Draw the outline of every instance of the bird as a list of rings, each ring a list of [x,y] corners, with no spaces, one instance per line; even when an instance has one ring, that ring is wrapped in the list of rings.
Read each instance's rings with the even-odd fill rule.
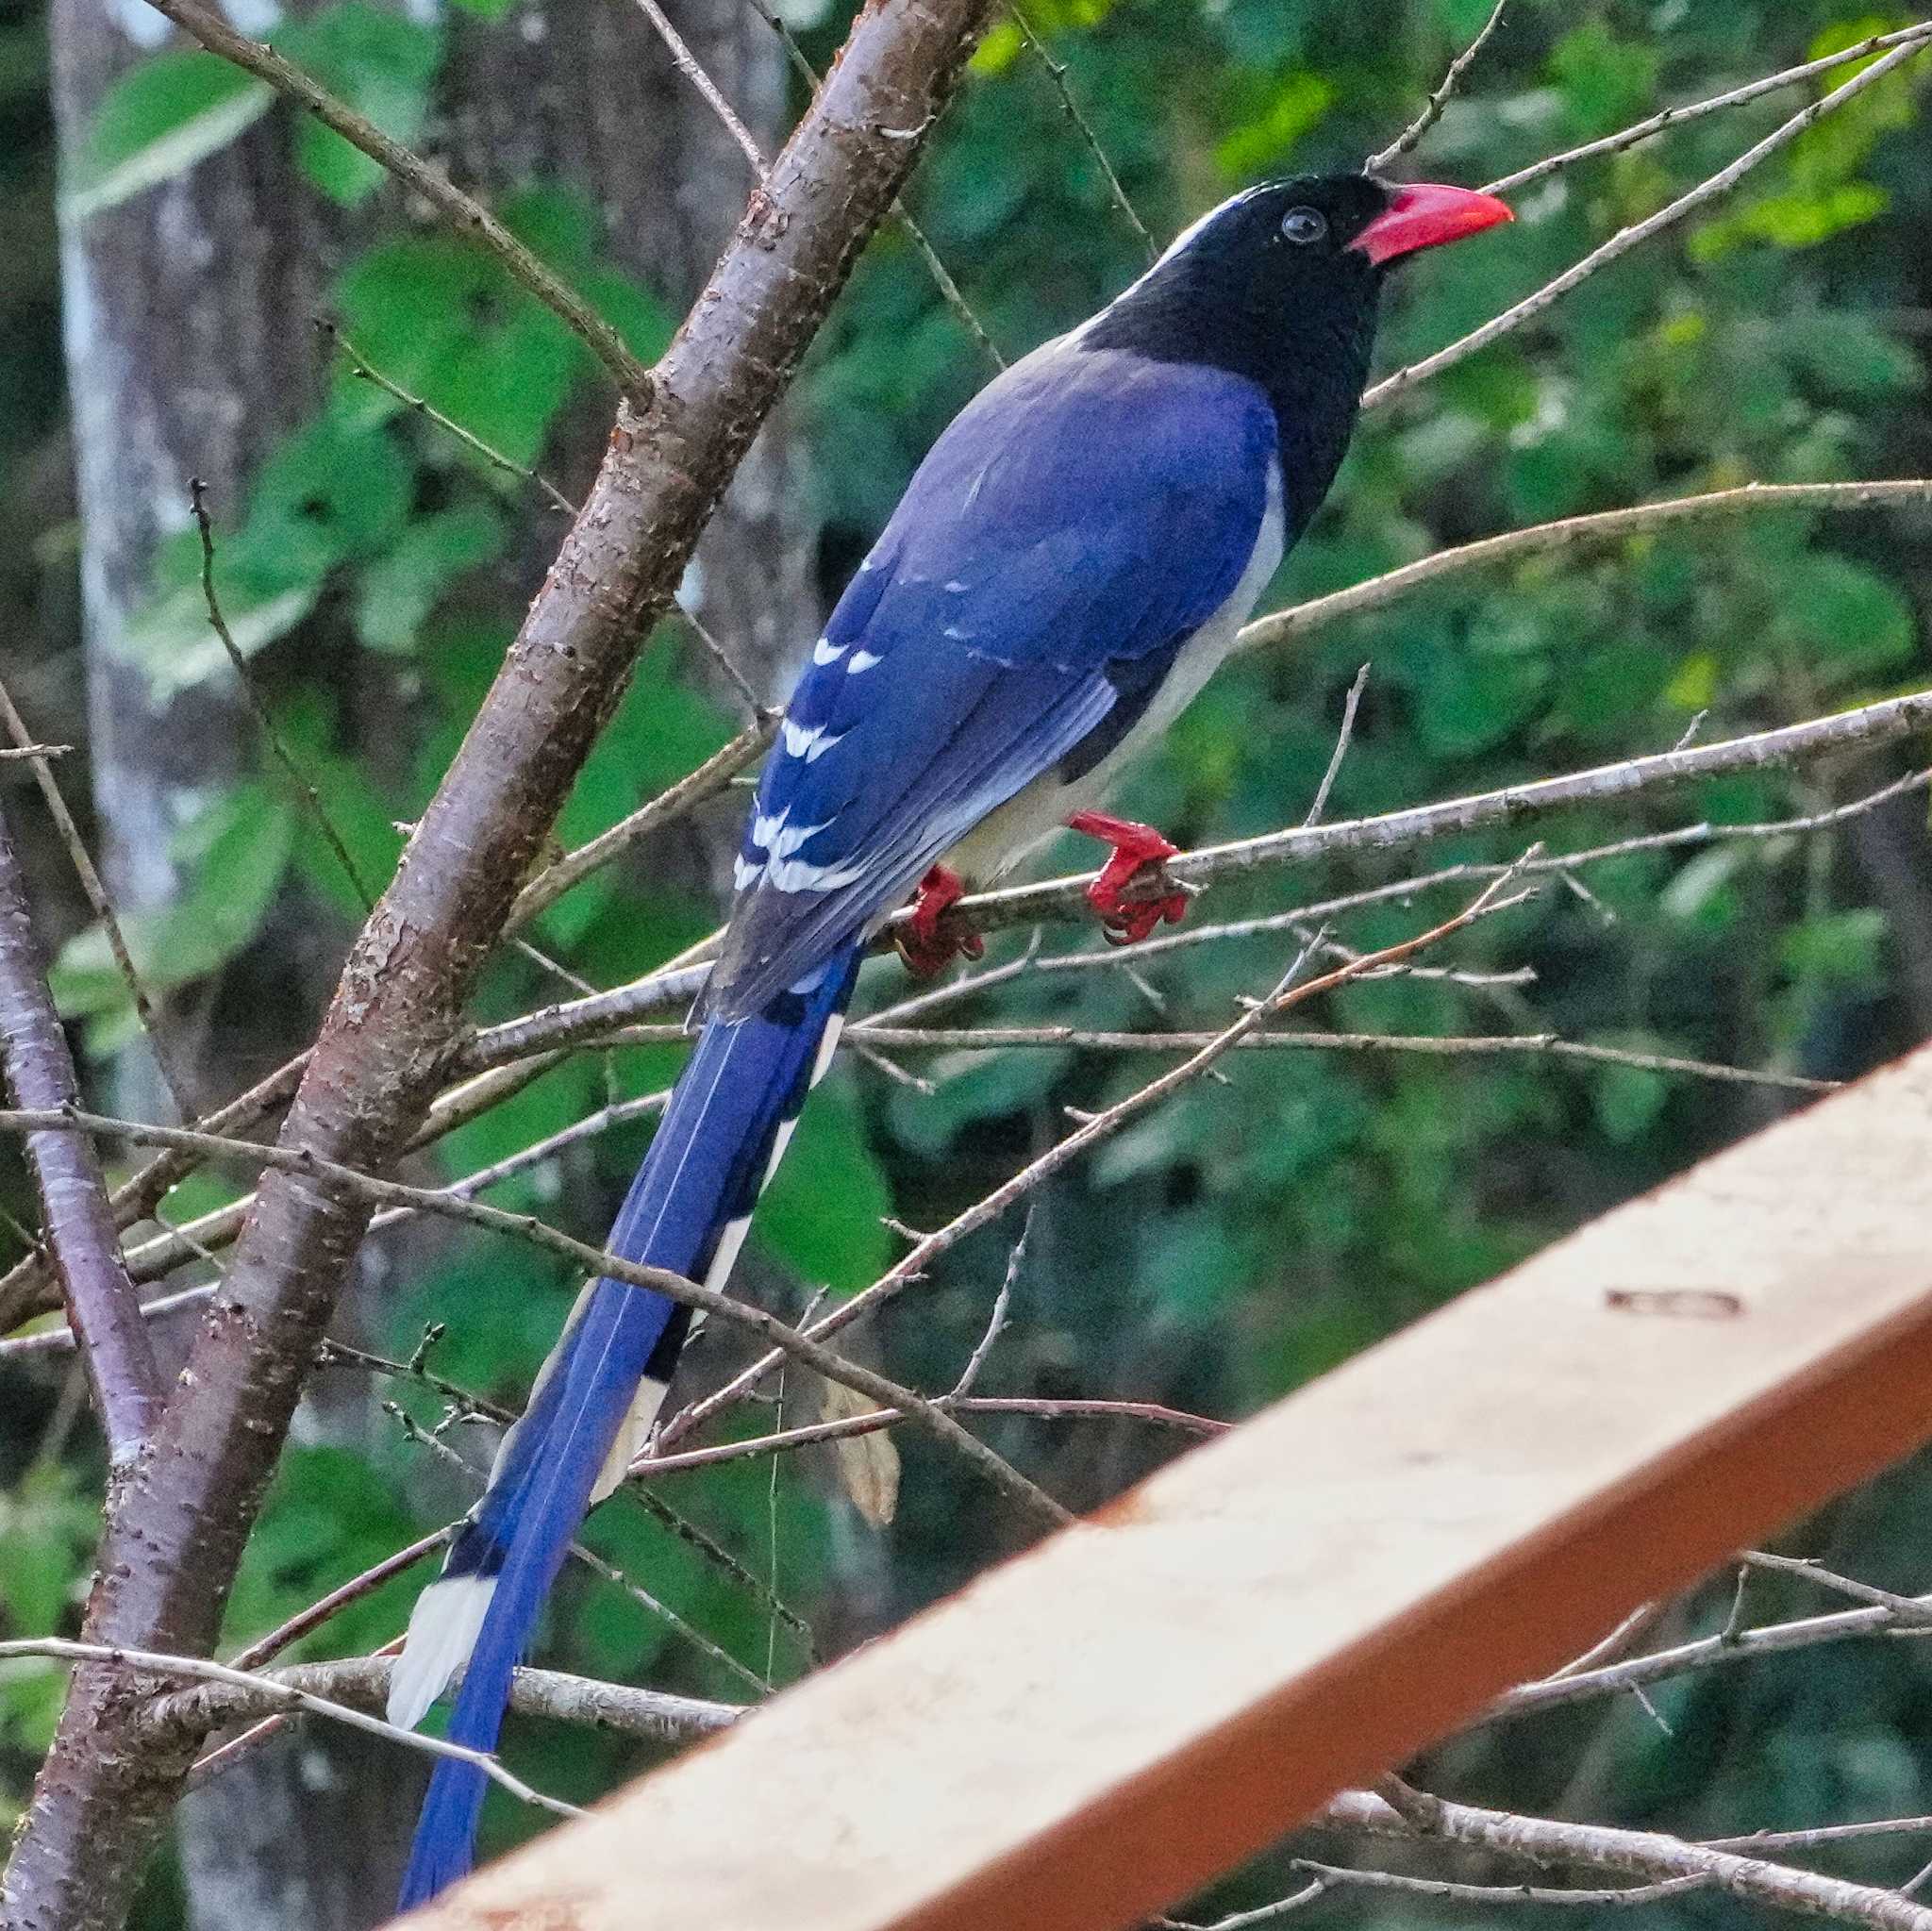
[[[616,1254],[720,1288],[811,1087],[831,1059],[862,956],[910,894],[898,943],[914,972],[932,973],[978,941],[943,914],[1067,824],[1111,849],[1088,895],[1108,939],[1130,943],[1186,909],[1158,865],[1176,849],[1155,830],[1099,809],[1116,774],[1200,691],[1328,491],[1353,435],[1391,265],[1511,219],[1504,202],[1475,191],[1350,173],[1275,179],[1237,193],[1192,223],[1133,284],[1081,325],[1036,349],[986,386],[941,432],[834,608],[791,692],[736,857],[730,921],[693,1018],[696,1040],[608,1239]],[[586,1286],[435,1580],[417,1599],[388,1692],[391,1722],[413,1728],[460,1671],[449,1737],[478,1751],[494,1748],[511,1678],[581,1518],[617,1485],[650,1435],[691,1323],[691,1309],[669,1296],[606,1277]],[[432,1773],[401,1895],[405,1908],[426,1900],[470,1869],[486,1777],[474,1764],[444,1757]]]

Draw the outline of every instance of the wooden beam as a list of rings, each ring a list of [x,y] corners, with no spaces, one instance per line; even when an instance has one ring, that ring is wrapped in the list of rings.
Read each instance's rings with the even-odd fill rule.
[[[1132,1924],[1259,1850],[1340,1790],[1402,1760],[1510,1686],[1557,1667],[1641,1601],[1690,1583],[1732,1551],[1879,1470],[1932,1435],[1932,1046],[1611,1214],[1156,1475],[1096,1517],[988,1574],[892,1636],[781,1696],[769,1708],[470,1881],[417,1921],[426,1930],[657,1931],[1082,1931]]]

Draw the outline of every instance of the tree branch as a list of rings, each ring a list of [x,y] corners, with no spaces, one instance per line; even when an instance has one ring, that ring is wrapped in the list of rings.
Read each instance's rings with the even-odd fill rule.
[[[423,1753],[473,1765],[522,1801],[563,1816],[582,1816],[581,1808],[544,1794],[509,1772],[491,1754],[399,1726],[288,1681],[257,1676],[208,1659],[51,1638],[0,1640],[0,1660],[42,1657],[106,1666],[144,1675],[181,1676],[207,1682],[262,1703],[266,1707],[319,1715]]]
[[[1895,47],[1782,124],[1778,128],[1724,167],[1641,222],[1628,225],[1529,296],[1441,350],[1402,369],[1372,387],[1361,399],[1364,409],[1374,408],[1522,326],[1612,261],[1728,191],[1754,168],[1796,139],[1801,133],[1924,51],[1924,42],[1916,41]]]
[[[397,875],[354,948],[281,1136],[283,1144],[358,1171],[387,1168],[417,1125],[451,1062],[463,1000],[596,733],[624,690],[641,622],[669,603],[701,527],[946,103],[991,0],[882,0],[858,13],[841,58],[782,152],[652,379],[647,408],[625,402],[594,486],[458,754],[413,834]],[[369,1216],[368,1203],[293,1174],[266,1183],[183,1378],[130,1482],[122,1519],[142,1524],[138,1547],[110,1526],[83,1633],[107,1646],[204,1655],[216,1638],[223,1605],[310,1360]],[[188,1764],[184,1754],[126,1748],[129,1711],[110,1670],[81,1668],[7,1870],[2,1914],[25,1931],[112,1931]],[[170,17],[193,19],[214,44],[313,97],[315,90],[193,0],[164,0]],[[446,210],[455,191],[434,175],[420,185]]]
[[[1648,533],[1682,522],[1780,508],[1845,511],[1870,508],[1932,505],[1932,477],[1789,484],[1752,483],[1730,489],[1567,518],[1506,532],[1433,554],[1354,586],[1253,620],[1238,636],[1241,649],[1279,645],[1334,623],[1382,607],[1425,586],[1470,572]]]
[[[1439,120],[1449,99],[1501,24],[1507,0],[1496,0],[1493,8],[1473,40],[1451,62],[1441,81],[1414,120],[1388,146],[1370,157],[1365,164],[1365,173],[1379,175],[1414,149]]]
[[[125,1476],[149,1436],[162,1397],[160,1374],[134,1290],[121,1262],[101,1168],[91,1143],[79,1134],[56,1129],[27,1135],[25,1154],[42,1207],[44,1241],[62,1290],[70,1325],[77,1340],[115,1472]],[[25,1107],[62,1110],[78,1100],[75,1068],[57,1015],[35,937],[25,882],[7,825],[0,819],[0,1071],[12,1096]]]
[[[1417,1840],[1441,1839],[1541,1865],[1613,1871],[1652,1883],[1693,1877],[1740,1900],[1880,1931],[1932,1931],[1932,1911],[1892,1892],[1652,1833],[1523,1816],[1432,1798],[1428,1823],[1402,1816],[1379,1796],[1354,1790],[1338,1795],[1314,1820],[1319,1825]]]
[[[197,1740],[215,1729],[287,1710],[291,1690],[360,1711],[376,1712],[385,1708],[391,1656],[370,1656],[296,1665],[270,1672],[232,1674],[157,1697],[142,1713],[142,1727],[152,1734],[176,1732]],[[683,1740],[712,1734],[739,1720],[740,1706],[608,1683],[551,1671],[522,1668],[514,1675],[508,1705],[512,1711],[655,1740]]]
[[[1366,819],[1287,830],[1177,856],[1165,862],[1175,880],[1195,887],[1276,866],[1305,864],[1341,853],[1396,852],[1487,827],[1522,824],[1554,810],[1606,804],[1714,776],[1778,767],[1830,754],[1891,742],[1932,725],[1932,690],[1917,691],[1799,724],[1720,742],[1645,756],[1576,773]],[[962,930],[984,931],[1077,915],[1091,874],[962,898],[949,913]],[[487,1057],[492,1038],[525,1023],[479,1034],[473,1050]],[[557,1033],[544,1027],[529,1043],[556,1043]]]
[[[1421,934],[1349,961],[1316,978],[1302,980],[1299,974],[1314,948],[1308,944],[1268,997],[1255,1001],[1241,1016],[1190,1057],[1092,1118],[934,1233],[916,1242],[903,1258],[869,1287],[832,1308],[804,1332],[819,1341],[871,1313],[922,1275],[932,1261],[979,1227],[989,1224],[1048,1179],[1150,1107],[1210,1071],[1215,1062],[1277,1016],[1387,964],[1400,962],[1522,899],[1507,894],[1513,877],[1507,874],[1485,888],[1467,907]],[[708,1397],[688,1407],[661,1426],[653,1451],[668,1448],[702,1422],[749,1395],[781,1359],[769,1352]],[[648,1453],[635,1465],[640,1472],[650,1467]]]
[[[1887,33],[1876,34],[1837,52],[1800,64],[1703,100],[1664,109],[1624,129],[1542,159],[1486,185],[1483,191],[1500,195],[1512,191],[1589,158],[1622,152],[1670,129],[1803,82],[1839,67],[1872,57],[1890,48],[1932,39],[1932,22],[1923,22]]]

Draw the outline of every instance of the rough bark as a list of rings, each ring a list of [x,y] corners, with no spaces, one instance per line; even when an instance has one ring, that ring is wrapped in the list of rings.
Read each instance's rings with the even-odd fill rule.
[[[602,721],[625,687],[641,622],[668,599],[730,474],[779,394],[862,243],[896,192],[981,26],[991,0],[875,0],[862,10],[841,61],[774,169],[662,363],[649,409],[621,412],[597,480],[454,765],[418,826],[397,878],[358,940],[283,1135],[285,1145],[377,1169],[393,1159],[450,1057],[465,994]],[[174,1400],[109,1530],[86,1626],[90,1640],[206,1653],[319,1336],[353,1260],[368,1210],[285,1174],[266,1185]],[[116,1924],[186,1765],[140,1749],[126,1699],[103,1671],[80,1672],[7,1873],[8,1923],[18,1931],[93,1931]]]
[[[142,600],[155,541],[187,520],[186,476],[213,477],[224,515],[239,510],[253,465],[319,394],[317,345],[289,321],[325,308],[327,281],[361,225],[318,209],[290,166],[286,125],[277,118],[171,185],[65,234],[69,355],[87,524],[87,653],[97,792],[108,874],[119,906],[152,910],[179,891],[169,839],[215,791],[258,761],[252,721],[233,690],[211,684],[162,706],[117,649],[121,629]],[[675,304],[692,298],[743,204],[748,169],[710,111],[673,67],[642,14],[604,0],[557,0],[491,24],[457,16],[433,138],[437,158],[489,199],[535,175],[584,183],[603,204],[617,258]],[[329,1931],[380,1922],[394,1886],[414,1765],[326,1732],[271,1749],[192,1796],[181,1813],[180,1851],[192,1921],[199,1931],[252,1931],[271,1906],[280,1931]],[[733,639],[749,674],[770,683],[779,652],[811,626],[801,608],[808,541],[776,424],[742,469],[701,551],[704,613]],[[227,1092],[299,1043],[299,1025],[326,997],[327,953],[313,946],[313,918],[292,907],[270,924],[253,956],[170,1019],[194,1032],[193,1084],[201,1094]],[[777,146],[786,97],[781,48],[767,27],[732,0],[688,0],[674,11],[694,50],[768,147]],[[57,0],[61,123],[73,141],[104,89],[167,27],[144,8]],[[367,664],[352,703],[359,719],[380,731],[398,709],[382,667]],[[142,1112],[159,1101],[143,1055],[124,1068],[123,1103]],[[582,421],[564,466],[590,473],[602,426]],[[306,1411],[306,1433],[358,1433],[360,1413]],[[358,1860],[340,1856],[345,1837],[364,1847]]]

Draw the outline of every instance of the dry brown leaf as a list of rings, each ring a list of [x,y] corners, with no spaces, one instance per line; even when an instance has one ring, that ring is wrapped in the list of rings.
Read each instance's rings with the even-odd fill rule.
[[[876,1530],[891,1524],[896,1512],[900,1476],[900,1458],[889,1430],[881,1428],[870,1432],[837,1439],[833,1443],[840,1478],[860,1516]],[[880,1412],[880,1405],[842,1384],[826,1381],[823,1386],[820,1415],[828,1422]]]

